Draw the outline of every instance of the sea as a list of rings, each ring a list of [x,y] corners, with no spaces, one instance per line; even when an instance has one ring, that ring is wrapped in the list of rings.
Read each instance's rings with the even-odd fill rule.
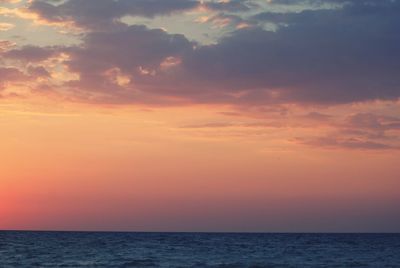
[[[15,267],[21,268],[26,267],[185,267],[224,268],[247,267],[257,268],[292,267],[400,267],[400,234],[326,234],[264,233],[173,233],[97,232],[40,232],[0,231],[0,268]]]

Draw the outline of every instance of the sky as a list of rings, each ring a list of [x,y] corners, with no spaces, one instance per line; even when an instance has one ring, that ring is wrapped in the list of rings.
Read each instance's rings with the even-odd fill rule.
[[[257,232],[400,232],[400,99],[400,0],[82,0],[0,0],[0,229],[38,230]]]

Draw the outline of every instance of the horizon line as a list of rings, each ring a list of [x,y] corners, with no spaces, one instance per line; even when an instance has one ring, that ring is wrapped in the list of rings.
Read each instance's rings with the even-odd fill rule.
[[[0,232],[51,232],[74,233],[154,233],[177,234],[400,234],[400,231],[395,232],[381,231],[367,231],[363,232],[343,231],[310,231],[306,232],[288,231],[129,231],[117,230],[113,231],[109,230],[55,230],[57,229],[52,230],[18,229],[0,229]]]

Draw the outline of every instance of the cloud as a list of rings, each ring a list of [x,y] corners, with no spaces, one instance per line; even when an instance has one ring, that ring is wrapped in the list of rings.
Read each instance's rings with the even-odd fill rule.
[[[0,3],[16,3],[20,2],[20,0],[0,0]]]
[[[137,88],[146,90],[155,94],[162,94],[190,99],[195,102],[207,102],[256,105],[263,105],[285,103],[310,104],[333,104],[359,102],[379,99],[386,100],[397,100],[400,95],[400,77],[398,72],[400,68],[399,53],[400,40],[398,32],[400,6],[398,2],[386,2],[372,8],[367,5],[347,5],[341,9],[306,11],[296,14],[282,14],[288,26],[281,27],[276,31],[269,31],[259,27],[237,30],[219,40],[216,44],[204,46],[197,45],[195,49],[188,48],[174,55],[182,60],[173,72],[164,72],[153,65],[150,71],[146,70],[147,75],[132,74]],[[128,46],[125,51],[126,55],[137,54],[137,47],[133,52]],[[120,50],[115,47],[108,46],[110,52]],[[127,69],[116,62],[118,68]]]
[[[309,119],[315,121],[329,121],[332,117],[333,116],[317,112],[313,111],[315,112],[310,112],[304,116],[305,119]]]
[[[15,25],[10,23],[6,23],[2,22],[4,23],[0,23],[0,32],[3,31],[7,31],[15,27]]]
[[[180,126],[180,128],[194,129],[213,128],[222,128],[238,126],[238,125],[233,123],[227,122],[207,122],[209,123],[192,124]]]
[[[65,62],[71,72],[79,74],[79,80],[69,81],[68,86],[79,91],[85,91],[103,95],[101,99],[107,98],[112,102],[122,102],[127,103],[141,101],[136,99],[136,95],[142,91],[151,93],[151,89],[145,89],[143,83],[140,86],[140,77],[147,76],[153,79],[155,70],[165,70],[172,66],[179,63],[178,57],[191,50],[193,44],[182,35],[176,34],[169,34],[160,29],[148,29],[147,27],[139,25],[125,26],[117,31],[107,32],[94,32],[88,33],[84,39],[83,45],[79,47],[73,47],[66,50],[69,55],[68,61]]]
[[[355,113],[347,116],[338,122],[330,121],[328,126],[333,130],[323,135],[304,137],[298,137],[294,140],[301,144],[317,147],[336,148],[363,149],[373,150],[390,149],[400,149],[399,139],[400,123],[400,118],[392,116],[382,115],[371,113]]]
[[[33,0],[28,8],[29,11],[39,15],[41,19],[54,23],[70,21],[81,27],[99,29],[113,25],[119,19],[125,16],[138,16],[151,18],[155,16],[164,15],[169,15],[176,12],[189,10],[197,6],[198,2],[194,0],[117,0],[113,1],[107,0],[69,0],[57,3],[53,1]]]
[[[14,82],[23,81],[27,79],[27,76],[17,68],[5,67],[0,67],[0,90],[4,90],[6,84],[12,82]]]
[[[10,49],[15,46],[15,43],[12,42],[7,40],[0,40],[0,53],[1,53]]]
[[[400,54],[397,48],[400,44],[398,31],[400,23],[400,3],[383,1],[387,4],[373,6],[348,5],[341,9],[306,11],[296,14],[291,13],[279,14],[279,20],[287,25],[273,32],[260,28],[251,28],[234,32],[229,36],[222,38],[218,44],[199,48],[182,61],[187,75],[198,81],[207,81],[208,86],[233,91],[244,91],[238,101],[257,103],[262,100],[266,103],[274,102],[299,103],[325,103],[329,104],[346,103],[378,99],[397,99],[400,95],[400,82],[398,72],[400,65]],[[255,17],[261,20],[261,16]]]
[[[331,137],[327,136],[327,137],[303,138],[297,138],[296,141],[298,143],[315,147],[328,148],[342,148],[349,149],[370,150],[380,150],[395,149],[399,149],[399,147],[377,142],[365,140],[361,140],[352,138],[345,138]]]
[[[196,22],[205,23],[211,23],[213,28],[222,28],[230,26],[238,29],[239,28],[244,28],[252,26],[245,20],[240,16],[231,14],[226,14],[222,12],[219,13],[215,15],[199,17],[196,21]]]
[[[30,76],[38,78],[48,78],[52,75],[42,66],[28,66],[28,72]]]
[[[71,22],[86,29],[77,36],[80,40],[80,44],[67,46],[19,46],[9,41],[0,41],[0,88],[3,96],[24,86],[23,92],[31,91],[60,94],[75,100],[100,103],[125,104],[179,105],[204,103],[209,104],[227,104],[234,112],[226,112],[225,116],[241,116],[252,122],[230,121],[210,121],[180,126],[181,130],[205,131],[224,130],[238,136],[241,132],[264,134],[267,128],[298,128],[305,137],[296,137],[295,142],[309,146],[324,148],[343,148],[359,150],[378,150],[399,149],[400,118],[371,112],[362,112],[341,116],[318,112],[313,108],[380,100],[396,101],[400,96],[400,34],[400,1],[334,1],[344,5],[334,8],[310,9],[299,12],[261,12],[255,15],[250,1],[239,1],[207,2],[208,22],[224,28],[224,33],[215,43],[204,45],[189,39],[182,34],[173,34],[161,29],[153,29],[144,25],[126,25],[119,20],[125,15],[151,17],[186,11],[198,5],[197,1],[167,1],[158,6],[151,6],[149,1],[68,0],[64,1],[32,1],[28,8],[47,21],[57,23]],[[292,107],[312,107],[312,112],[293,115]],[[297,1],[303,3],[323,5],[327,1]],[[240,23],[249,23],[250,27],[235,29]],[[266,24],[275,24],[275,29],[267,28]],[[318,132],[310,132],[313,128],[318,128]],[[286,5],[293,5],[289,0]]]
[[[342,132],[343,133],[359,135],[369,138],[376,138],[389,140],[394,138],[387,135],[387,132],[392,131],[396,131],[400,130],[400,118],[394,117],[395,116],[378,115],[371,113],[356,113],[358,114],[351,115],[346,118]]]
[[[3,57],[28,62],[39,62],[47,59],[52,56],[53,56],[58,53],[59,48],[53,47],[46,47],[28,46],[24,46],[24,47],[7,51],[7,52],[3,53]]]
[[[235,30],[223,36],[214,44],[202,45],[187,39],[184,35],[174,34],[140,25],[128,26],[114,21],[124,15],[137,15],[150,17],[189,9],[197,5],[195,1],[164,1],[159,5],[149,5],[155,1],[113,1],[69,0],[56,4],[45,1],[32,1],[30,8],[45,18],[52,21],[72,20],[81,25],[92,27],[90,31],[83,34],[82,43],[68,48],[38,47],[29,46],[7,51],[2,55],[12,59],[39,62],[60,51],[69,55],[63,64],[80,79],[67,81],[63,86],[78,96],[97,101],[119,103],[159,102],[176,104],[180,101],[194,103],[224,103],[243,106],[260,106],[285,104],[330,105],[377,100],[397,100],[400,95],[400,37],[399,33],[400,19],[400,1],[383,0],[378,2],[364,1],[346,1],[342,8],[309,10],[296,13],[280,13],[262,12],[252,17],[252,22],[257,26]],[[263,27],[265,22],[277,23],[278,27],[274,32]],[[246,0],[216,3],[217,8],[226,4],[247,4]],[[100,29],[103,22],[112,23],[115,27]]]
[[[223,12],[225,11],[234,12],[238,12],[249,11],[255,8],[259,7],[257,4],[252,1],[246,0],[232,0],[228,1],[214,1],[204,2],[202,5],[204,8],[215,11],[219,11]]]
[[[381,130],[385,130],[400,129],[400,118],[399,118],[392,116],[378,115],[371,113],[359,113],[352,115],[347,118],[347,123],[352,126],[365,129]]]
[[[314,6],[319,6],[325,4],[358,4],[358,3],[363,5],[373,3],[378,1],[364,0],[268,0],[269,5],[270,4],[289,5],[287,6],[297,5]]]

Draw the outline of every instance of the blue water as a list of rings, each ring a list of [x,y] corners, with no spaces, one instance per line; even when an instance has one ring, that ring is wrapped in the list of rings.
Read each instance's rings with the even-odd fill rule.
[[[143,267],[251,267],[255,268],[268,267],[400,267],[400,234],[234,234],[212,233],[107,233],[85,232],[0,232],[0,267]]]

